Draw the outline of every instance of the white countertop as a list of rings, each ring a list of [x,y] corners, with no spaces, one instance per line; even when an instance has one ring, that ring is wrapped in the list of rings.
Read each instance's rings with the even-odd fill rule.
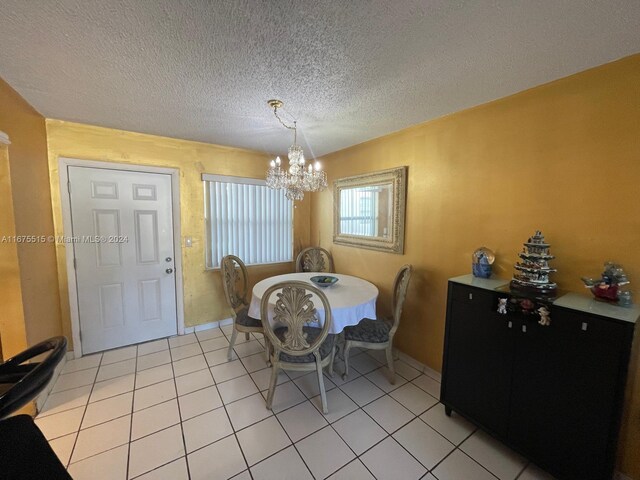
[[[636,304],[626,307],[621,306],[601,301],[595,300],[593,296],[585,294],[571,293],[567,293],[556,300],[553,305],[586,312],[635,324],[640,316],[640,307]]]
[[[640,305],[634,304],[628,307],[624,307],[609,303],[595,300],[593,296],[588,294],[583,294],[570,292],[562,295],[553,302],[553,305],[593,314],[635,324],[640,317]],[[509,285],[510,281],[498,278],[491,277],[487,279],[476,277],[471,274],[468,274],[448,279],[449,281],[465,285],[472,286],[489,290],[495,290]]]
[[[476,277],[471,274],[450,278],[449,281],[462,284],[476,287],[490,290],[494,290],[498,288],[509,284],[509,282],[511,281],[492,277],[488,278],[484,278]]]

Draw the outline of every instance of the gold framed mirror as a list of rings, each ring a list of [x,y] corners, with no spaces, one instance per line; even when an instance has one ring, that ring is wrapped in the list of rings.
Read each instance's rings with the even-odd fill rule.
[[[335,180],[333,193],[334,199],[334,228],[333,243],[399,254],[403,254],[404,240],[407,166]]]

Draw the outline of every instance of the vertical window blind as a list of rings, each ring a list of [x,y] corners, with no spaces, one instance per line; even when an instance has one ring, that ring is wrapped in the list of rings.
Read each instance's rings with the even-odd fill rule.
[[[289,262],[293,260],[293,202],[287,199],[283,190],[276,190],[268,188],[263,180],[235,177],[203,174],[202,178],[205,186],[205,214],[207,237],[207,268],[219,268],[221,259],[228,254],[236,255],[247,265]]]
[[[340,192],[340,230],[341,234],[368,236],[378,236],[378,187],[363,187],[355,189],[342,189]]]

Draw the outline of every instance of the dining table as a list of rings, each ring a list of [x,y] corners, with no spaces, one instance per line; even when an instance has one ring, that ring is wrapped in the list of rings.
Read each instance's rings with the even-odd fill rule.
[[[377,287],[368,281],[357,277],[343,274],[318,272],[306,272],[283,274],[267,278],[255,284],[252,290],[252,294],[248,313],[250,317],[261,319],[261,303],[262,297],[268,288],[280,282],[297,281],[302,281],[313,285],[310,279],[315,276],[325,276],[329,275],[338,278],[337,282],[329,286],[320,289],[326,296],[331,309],[332,322],[328,333],[335,334],[341,333],[346,326],[357,325],[363,318],[376,319],[376,301],[379,293]],[[311,299],[320,317],[324,317],[323,303],[313,293]],[[268,310],[269,321],[273,323],[273,312],[277,295],[272,295]]]

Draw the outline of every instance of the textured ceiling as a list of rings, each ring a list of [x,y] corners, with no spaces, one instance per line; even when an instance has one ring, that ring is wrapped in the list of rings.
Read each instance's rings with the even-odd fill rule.
[[[496,0],[356,0],[324,1],[290,0],[3,0],[0,4],[0,75],[46,117],[279,153],[285,152],[293,137],[278,124],[265,102],[272,97],[285,101],[285,112],[296,117],[307,156],[320,156],[415,124],[553,80],[640,51],[640,0],[542,1]]]

